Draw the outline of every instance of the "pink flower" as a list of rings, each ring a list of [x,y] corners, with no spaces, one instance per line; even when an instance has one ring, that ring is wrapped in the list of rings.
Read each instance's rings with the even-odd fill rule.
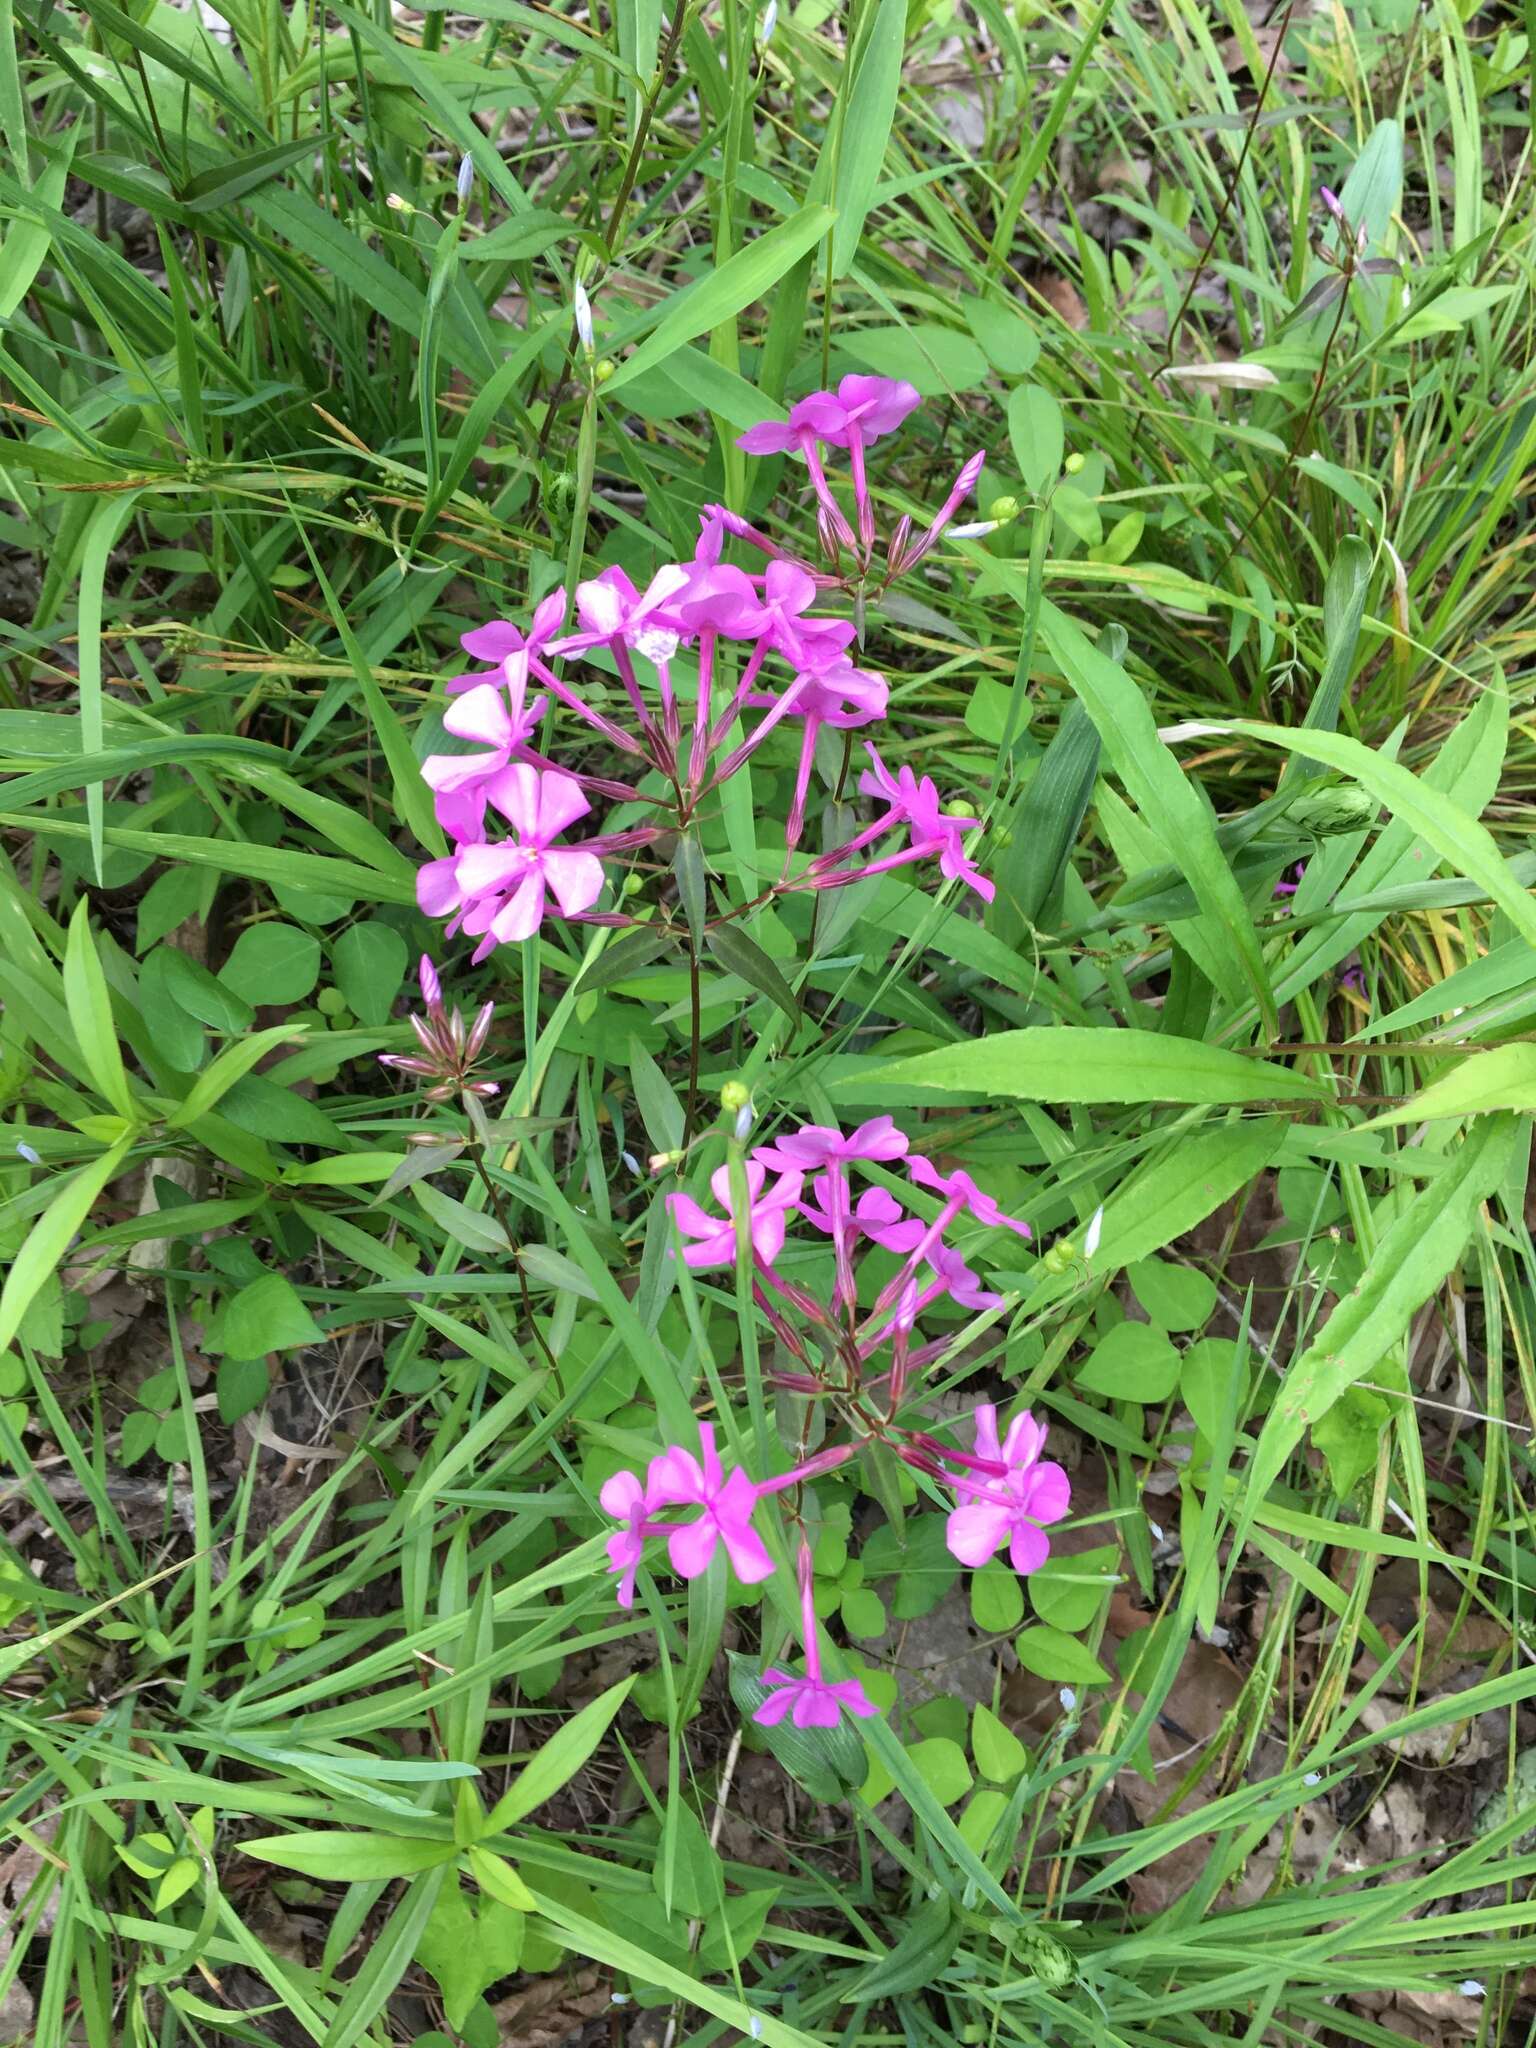
[[[777,1688],[753,1711],[754,1723],[772,1727],[789,1715],[797,1728],[837,1726],[843,1707],[859,1718],[872,1718],[880,1713],[858,1680],[828,1681],[818,1676],[796,1677],[776,1666],[763,1673],[766,1681]]]
[[[609,1537],[606,1545],[611,1569],[620,1575],[617,1590],[618,1603],[625,1608],[633,1606],[636,1576],[643,1556],[650,1506],[646,1488],[634,1472],[625,1470],[612,1476],[601,1488],[599,1498],[604,1511],[622,1526]]]
[[[999,1443],[996,1406],[985,1402],[975,1410],[975,1455],[1005,1468],[1002,1477],[967,1474],[952,1481],[962,1500],[946,1520],[946,1543],[952,1554],[968,1567],[979,1568],[1007,1541],[1011,1563],[1020,1574],[1035,1571],[1046,1561],[1050,1545],[1043,1526],[1065,1517],[1070,1505],[1070,1482],[1061,1465],[1040,1459],[1047,1432],[1027,1411],[1017,1416]]]
[[[869,1187],[862,1192],[853,1207],[852,1219],[858,1235],[897,1253],[909,1250],[923,1234],[924,1226],[920,1219],[906,1213],[884,1187]],[[823,1234],[831,1234],[836,1226],[828,1206],[827,1177],[818,1175],[808,1186],[805,1199],[799,1205],[799,1214]]]
[[[475,782],[487,780],[507,766],[514,753],[528,744],[547,701],[543,694],[525,705],[528,676],[526,657],[520,664],[508,661],[509,683],[506,691],[492,683],[479,683],[462,694],[443,714],[444,728],[456,737],[477,741],[493,750],[487,754],[430,756],[422,763],[422,777],[435,792],[450,793]]]
[[[1033,1235],[1028,1224],[1003,1214],[994,1199],[989,1196],[961,1169],[945,1176],[925,1157],[915,1155],[908,1160],[908,1169],[913,1180],[944,1198],[947,1220],[964,1209],[985,1226],[1008,1229],[1026,1239]]]
[[[753,1161],[787,1171],[823,1169],[817,1200],[829,1219],[827,1227],[833,1237],[837,1271],[835,1302],[852,1301],[855,1292],[852,1264],[854,1228],[848,1199],[847,1166],[854,1161],[890,1161],[905,1155],[909,1141],[887,1115],[868,1120],[847,1136],[838,1127],[809,1125],[779,1138],[774,1145],[757,1149]]]
[[[805,1125],[797,1132],[783,1134],[769,1146],[757,1148],[754,1157],[781,1170],[792,1168],[810,1170],[835,1163],[839,1165],[865,1160],[888,1162],[907,1155],[909,1141],[888,1114],[868,1120],[846,1135],[836,1126]]]
[[[680,1577],[690,1580],[706,1571],[718,1544],[723,1544],[734,1572],[746,1584],[758,1583],[772,1575],[773,1563],[751,1520],[759,1492],[743,1469],[737,1468],[724,1477],[710,1424],[700,1423],[701,1459],[674,1445],[650,1463],[645,1492],[650,1507],[666,1505],[698,1506],[703,1512],[698,1522],[668,1527],[668,1558]]]
[[[721,1167],[711,1176],[710,1187],[717,1201],[726,1213],[723,1219],[712,1217],[691,1197],[681,1191],[667,1196],[668,1208],[681,1234],[697,1241],[684,1248],[684,1263],[695,1269],[734,1265],[736,1258],[736,1234],[728,1167]],[[771,1266],[784,1245],[788,1214],[800,1195],[804,1175],[799,1170],[780,1173],[771,1189],[764,1193],[768,1169],[755,1159],[744,1166],[749,1201],[748,1230],[753,1252],[762,1265]]]
[[[604,570],[594,579],[576,586],[576,602],[581,629],[556,643],[552,651],[563,654],[618,640],[657,664],[671,660],[682,636],[674,602],[689,585],[690,572],[679,564],[667,564],[659,568],[642,594],[624,570],[616,565]]]
[[[503,770],[485,785],[487,801],[513,825],[515,838],[493,844],[481,841],[462,846],[455,855],[427,864],[418,874],[418,903],[429,917],[459,912],[457,922],[472,935],[485,935],[473,958],[480,960],[497,944],[523,941],[540,927],[551,892],[564,916],[578,915],[595,903],[603,884],[603,867],[594,851],[553,846],[555,836],[591,809],[574,778],[519,762]]]
[[[738,447],[753,455],[796,452],[808,441],[818,440],[829,446],[847,448],[856,444],[866,447],[900,425],[921,400],[913,385],[868,374],[850,374],[840,381],[837,392],[814,392],[796,403],[785,422],[763,422],[738,437]]]
[[[859,1718],[871,1718],[879,1713],[858,1680],[830,1681],[823,1678],[817,1620],[815,1614],[811,1551],[802,1542],[798,1562],[806,1674],[798,1678],[778,1667],[769,1667],[763,1678],[774,1689],[755,1710],[752,1718],[758,1725],[775,1726],[789,1715],[797,1728],[837,1726],[843,1707]]]
[[[944,813],[935,783],[926,776],[920,778],[905,764],[893,775],[872,743],[865,743],[872,767],[860,776],[860,791],[886,802],[890,809],[877,823],[882,831],[905,824],[913,851],[938,852],[941,871],[947,878],[963,880],[988,902],[995,896],[995,886],[967,859],[961,835],[979,829],[979,820],[969,815]]]
[[[502,680],[513,684],[520,667],[522,683],[526,689],[529,662],[558,632],[567,605],[564,588],[556,588],[537,605],[527,636],[512,621],[496,620],[462,634],[460,644],[466,653],[477,659],[494,664],[502,670]],[[493,679],[483,672],[474,672],[450,678],[445,688],[450,695],[460,694]]]

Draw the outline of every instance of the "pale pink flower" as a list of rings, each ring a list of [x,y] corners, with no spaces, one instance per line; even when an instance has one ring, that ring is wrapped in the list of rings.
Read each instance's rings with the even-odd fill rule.
[[[735,1265],[737,1251],[729,1169],[721,1166],[711,1177],[710,1188],[725,1214],[722,1219],[710,1215],[690,1196],[679,1191],[667,1196],[668,1208],[678,1229],[686,1237],[697,1240],[683,1248],[684,1263],[695,1269]],[[760,1161],[748,1161],[744,1168],[748,1197],[748,1232],[754,1255],[763,1266],[771,1266],[784,1246],[788,1213],[800,1196],[804,1175],[798,1171],[781,1172],[766,1193],[767,1169]]]
[[[506,689],[491,683],[479,683],[458,697],[443,714],[444,729],[456,737],[472,740],[492,750],[486,754],[429,756],[422,764],[422,777],[435,792],[450,793],[475,782],[487,780],[507,766],[515,752],[528,745],[547,701],[543,694],[526,704],[528,673],[524,659]]]
[[[521,942],[540,927],[551,894],[563,915],[574,916],[590,908],[602,890],[602,861],[589,849],[553,845],[556,836],[591,809],[575,780],[557,771],[542,771],[523,762],[502,770],[484,786],[487,802],[512,824],[515,838],[494,843],[480,841],[461,846],[456,854],[427,864],[418,874],[418,903],[429,917],[458,913],[456,922],[474,936],[483,936],[474,958],[481,959],[497,944]]]

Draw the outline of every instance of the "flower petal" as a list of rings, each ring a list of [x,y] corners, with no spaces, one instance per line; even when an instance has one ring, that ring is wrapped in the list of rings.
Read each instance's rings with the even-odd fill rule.
[[[1048,1538],[1044,1531],[1031,1522],[1020,1520],[1014,1524],[1010,1546],[1010,1560],[1015,1570],[1021,1574],[1033,1572],[1046,1562],[1050,1547]]]
[[[945,1539],[948,1549],[960,1562],[972,1568],[978,1568],[988,1562],[1010,1531],[1010,1513],[1007,1507],[996,1502],[979,1500],[967,1503],[955,1509],[947,1518]]]
[[[690,1580],[699,1576],[707,1569],[713,1556],[720,1533],[712,1519],[707,1515],[699,1521],[675,1530],[668,1537],[668,1548],[671,1564],[680,1577]]]
[[[554,848],[543,853],[541,865],[545,878],[557,899],[563,915],[573,916],[590,908],[602,891],[604,876],[603,864],[596,855],[578,850]]]

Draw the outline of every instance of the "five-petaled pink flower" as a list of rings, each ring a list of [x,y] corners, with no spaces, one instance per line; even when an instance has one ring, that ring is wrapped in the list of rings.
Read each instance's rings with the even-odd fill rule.
[[[808,1547],[802,1543],[798,1559],[803,1641],[805,1648],[805,1675],[799,1678],[777,1666],[764,1672],[764,1681],[774,1688],[752,1714],[759,1725],[774,1726],[789,1716],[797,1728],[837,1726],[843,1708],[859,1718],[871,1718],[879,1712],[858,1680],[831,1681],[824,1679],[814,1599],[812,1556]]]
[[[758,1583],[772,1575],[773,1562],[751,1521],[759,1490],[739,1466],[725,1476],[715,1447],[713,1426],[700,1423],[701,1457],[674,1445],[665,1450],[649,1466],[645,1490],[648,1506],[698,1506],[703,1512],[697,1522],[667,1525],[668,1554],[673,1568],[684,1579],[696,1578],[707,1569],[718,1545],[723,1545],[733,1570],[745,1584]]]
[[[696,1241],[683,1248],[684,1263],[695,1269],[734,1265],[738,1251],[728,1167],[721,1167],[711,1177],[710,1188],[725,1213],[724,1219],[713,1217],[686,1193],[674,1192],[667,1197],[669,1210],[681,1234]],[[747,1162],[744,1168],[748,1198],[748,1233],[755,1257],[763,1266],[771,1266],[784,1246],[788,1212],[799,1199],[804,1175],[798,1171],[782,1172],[765,1192],[767,1169],[758,1159]]]
[[[975,1455],[1005,1468],[1000,1478],[969,1471],[951,1480],[962,1501],[946,1519],[946,1543],[952,1554],[968,1567],[979,1568],[1007,1541],[1011,1562],[1019,1573],[1030,1573],[1045,1563],[1050,1547],[1044,1526],[1063,1519],[1070,1506],[1070,1482],[1061,1465],[1040,1459],[1047,1432],[1026,1410],[1015,1418],[1000,1443],[995,1405],[983,1402],[975,1409]]]
[[[485,800],[514,826],[514,839],[493,843],[480,840],[461,846],[455,854],[427,864],[418,873],[418,904],[429,917],[457,913],[456,924],[483,940],[473,957],[481,960],[496,944],[522,941],[537,930],[546,912],[547,895],[553,894],[563,915],[574,916],[590,908],[602,890],[604,869],[596,853],[587,848],[554,846],[555,837],[591,809],[574,778],[515,762],[484,784]]]

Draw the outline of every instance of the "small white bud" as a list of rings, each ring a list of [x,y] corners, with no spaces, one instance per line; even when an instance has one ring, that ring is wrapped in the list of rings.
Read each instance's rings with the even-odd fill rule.
[[[622,1162],[628,1170],[638,1178],[643,1177],[645,1170],[632,1152],[626,1151],[621,1155]]]
[[[1321,1782],[1321,1773],[1314,1771],[1306,1774],[1303,1780],[1304,1785],[1308,1787],[1314,1787]]]
[[[763,2032],[763,2020],[761,2016],[755,2013],[750,2015],[748,2031],[752,2039],[757,2040],[762,2038]]]
[[[734,1136],[737,1142],[744,1142],[751,1131],[755,1118],[754,1107],[750,1100],[738,1110],[734,1127]]]
[[[594,353],[595,343],[592,310],[589,298],[580,280],[573,284],[573,310],[578,337],[584,350],[589,356]]]
[[[982,537],[997,529],[1001,522],[996,520],[984,520],[968,524],[952,526],[947,530],[947,537],[952,540]]]
[[[1085,1259],[1091,1259],[1098,1249],[1101,1236],[1104,1207],[1100,1205],[1094,1212],[1086,1231],[1083,1249]]]
[[[1075,1710],[1077,1703],[1077,1696],[1074,1690],[1068,1687],[1062,1687],[1059,1693],[1060,1702],[1064,1710],[1070,1713]]]
[[[1155,1541],[1159,1543],[1165,1541],[1164,1532],[1161,1526],[1155,1522],[1149,1521],[1149,1529]]]
[[[610,1994],[610,2003],[617,2006],[627,2005],[630,2001],[630,1994],[615,1991]]]
[[[461,159],[458,169],[456,184],[458,198],[461,206],[467,206],[474,186],[475,172],[473,160],[467,153]]]
[[[773,36],[776,26],[778,11],[778,0],[769,0],[763,15],[759,32],[759,42],[761,47],[766,47]]]
[[[403,214],[414,210],[408,201],[399,194],[393,192],[387,195],[385,203],[388,209],[397,213]]]
[[[1481,1998],[1487,1996],[1484,1984],[1477,1980],[1469,1978],[1460,1982],[1457,1987],[1458,1991],[1462,1996],[1472,1998]]]
[[[29,1144],[24,1141],[18,1140],[15,1145],[15,1150],[21,1158],[31,1164],[40,1166],[43,1162],[39,1153]]]

